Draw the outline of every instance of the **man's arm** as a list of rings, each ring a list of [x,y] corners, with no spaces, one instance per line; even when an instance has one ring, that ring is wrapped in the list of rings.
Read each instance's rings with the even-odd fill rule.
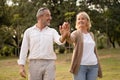
[[[65,39],[65,37],[61,36],[60,39],[59,39],[61,43],[64,43]]]
[[[25,31],[22,43],[20,54],[18,62],[18,64],[20,68],[20,75],[25,78],[26,78],[26,74],[24,65],[25,65],[27,55],[28,51],[29,44],[28,33],[29,32]]]
[[[70,24],[68,22],[64,22],[62,26],[60,26],[60,29],[59,29],[62,36],[63,36],[63,40],[65,40],[69,43],[74,43],[76,38],[76,34],[75,36],[76,31],[75,31],[71,33],[70,32]]]
[[[59,29],[61,36],[56,32],[58,31],[54,31],[54,40],[57,44],[61,45],[65,43],[67,37],[70,31],[70,26],[68,22],[64,22],[62,26],[59,26]]]
[[[61,35],[60,41],[63,42],[67,39],[68,36],[69,38],[70,34],[70,24],[68,22],[64,22],[62,26],[59,26],[59,30]]]
[[[61,43],[64,43],[66,41],[66,37],[67,38],[69,33],[65,30],[63,31],[60,30],[61,35],[60,40]]]
[[[54,36],[54,42],[55,42],[59,45],[63,45],[65,41],[65,39],[61,34],[61,37],[55,29],[53,34]]]

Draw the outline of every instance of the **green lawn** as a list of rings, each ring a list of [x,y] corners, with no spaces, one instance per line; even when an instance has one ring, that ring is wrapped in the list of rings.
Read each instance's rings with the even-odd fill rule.
[[[100,50],[98,51],[100,56],[101,63],[103,71],[103,78],[101,79],[97,79],[100,80],[120,80],[120,49],[102,49],[104,50]],[[17,58],[13,57],[7,57],[9,58],[4,57],[0,57],[0,80],[28,80],[26,79],[21,78],[18,72],[19,71],[19,67],[17,65]],[[70,62],[71,54],[60,54],[59,53],[58,58],[56,62],[56,80],[72,80],[72,74],[69,73]]]

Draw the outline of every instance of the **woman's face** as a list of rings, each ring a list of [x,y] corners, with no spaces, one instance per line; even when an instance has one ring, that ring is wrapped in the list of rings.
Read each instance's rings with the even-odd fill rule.
[[[86,29],[87,29],[88,25],[88,21],[86,17],[82,14],[79,14],[78,13],[76,22],[77,28],[81,29],[79,28]]]

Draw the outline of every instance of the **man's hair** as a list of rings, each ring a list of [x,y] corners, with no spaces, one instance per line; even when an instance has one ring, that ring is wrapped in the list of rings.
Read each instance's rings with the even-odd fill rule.
[[[50,10],[46,7],[43,7],[39,8],[39,10],[37,12],[36,16],[37,18],[41,15],[43,15],[45,9],[46,10]]]

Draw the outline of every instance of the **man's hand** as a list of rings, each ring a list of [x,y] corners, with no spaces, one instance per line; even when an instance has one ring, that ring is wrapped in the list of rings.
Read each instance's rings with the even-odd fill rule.
[[[24,66],[25,65],[20,65],[20,71],[19,72],[21,76],[22,77],[26,78],[26,72]]]
[[[70,32],[70,24],[68,22],[64,22],[62,26],[59,26],[59,29],[60,33],[63,37],[67,37]]]
[[[68,22],[64,22],[62,26],[59,26],[59,30],[61,35],[61,40],[60,38],[61,42],[65,42],[63,41],[69,36],[70,32],[70,24]]]

